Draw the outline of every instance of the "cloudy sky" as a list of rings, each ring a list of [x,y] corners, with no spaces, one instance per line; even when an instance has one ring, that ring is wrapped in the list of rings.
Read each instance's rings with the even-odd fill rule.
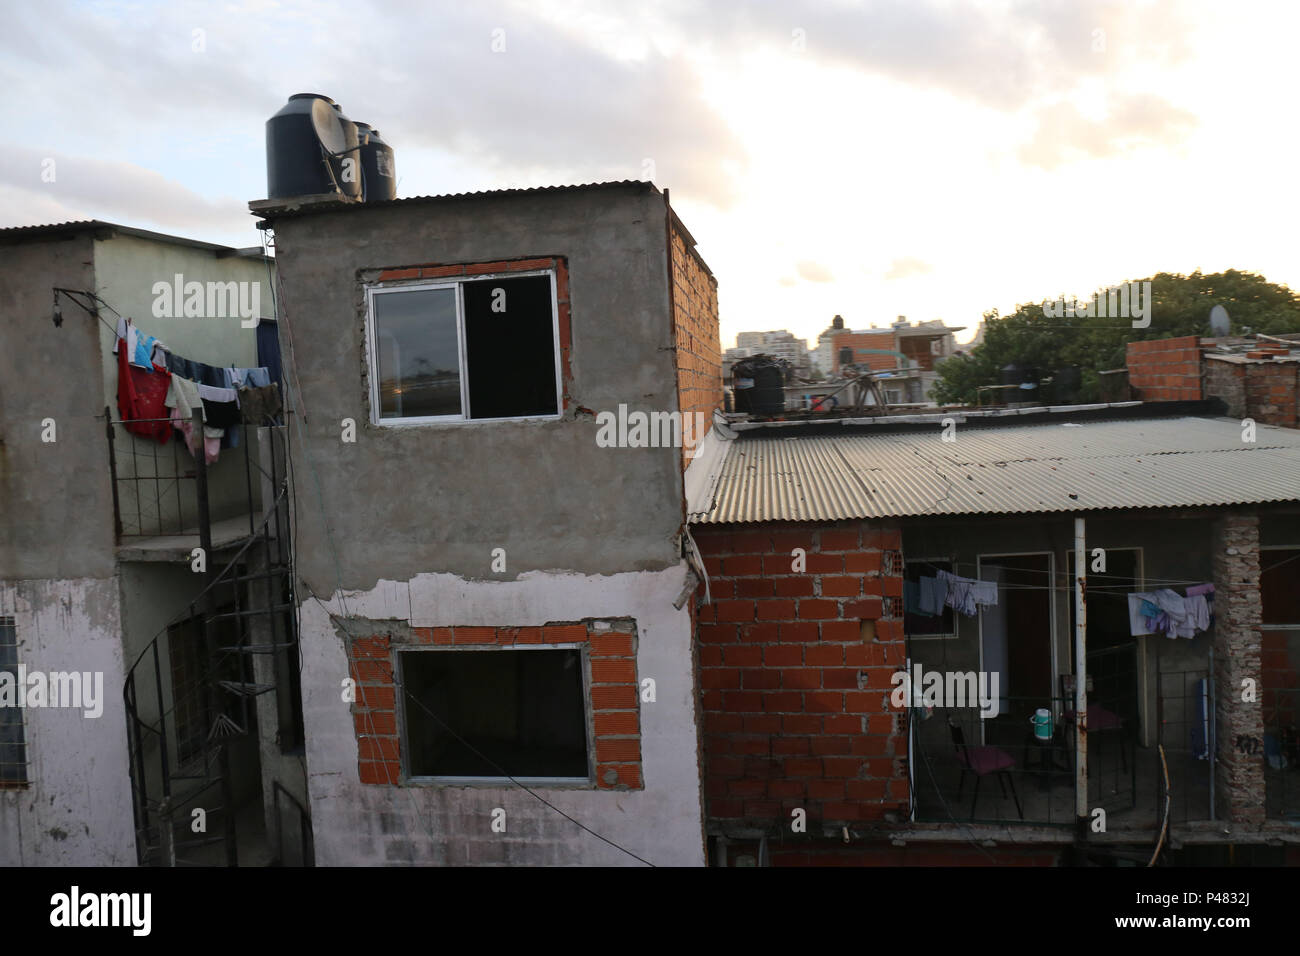
[[[1166,271],[1245,269],[1300,289],[1295,103],[1300,5],[1280,2],[869,2],[630,2],[623,0],[147,3],[45,1],[8,7],[0,41],[5,120],[16,142],[0,154],[0,226],[99,218],[241,247],[260,242],[245,203],[265,196],[264,123],[293,92],[320,92],[334,97],[352,119],[372,123],[395,148],[400,197],[505,187],[648,178],[665,188],[719,279],[724,346],[741,330],[783,328],[813,339],[837,311],[856,329],[894,320],[941,318],[972,333],[983,312]]]

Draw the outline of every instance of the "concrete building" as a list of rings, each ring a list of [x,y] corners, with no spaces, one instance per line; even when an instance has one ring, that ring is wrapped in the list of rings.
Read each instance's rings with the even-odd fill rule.
[[[270,859],[267,838],[279,824],[272,814],[276,791],[304,793],[301,760],[294,755],[293,694],[285,684],[252,702],[210,698],[208,639],[244,643],[253,621],[246,614],[215,626],[211,620],[231,602],[247,610],[255,600],[239,574],[266,556],[267,543],[252,530],[268,486],[250,470],[266,463],[274,438],[246,428],[243,444],[202,469],[175,441],[161,444],[122,425],[115,325],[120,314],[165,343],[168,350],[217,368],[259,368],[274,349],[275,327],[258,321],[273,314],[267,263],[261,254],[95,221],[0,230],[0,297],[6,346],[0,372],[7,400],[0,404],[3,488],[0,504],[0,676],[81,674],[83,699],[90,685],[99,689],[98,714],[52,701],[0,709],[0,865],[107,864],[210,860],[211,854],[243,845],[245,862]],[[193,809],[209,810],[206,836],[191,829]],[[195,547],[207,551],[196,568]]]
[[[705,860],[690,600],[695,581],[684,556],[684,471],[722,400],[715,281],[665,197],[648,182],[623,183],[406,199],[370,205],[278,200],[250,204],[275,235],[282,321],[293,331],[287,356],[304,435],[292,452],[298,483],[298,562],[309,795],[317,858],[321,864],[702,864]],[[655,441],[656,427],[683,415],[703,423],[676,440]]]
[[[938,378],[937,365],[957,350],[954,335],[964,327],[949,327],[941,320],[912,323],[900,315],[889,329],[858,331],[838,331],[833,326],[821,335],[829,334],[830,374],[832,378],[840,377],[842,350],[852,349],[853,364],[877,372],[890,404],[922,404],[931,402],[930,393]]]

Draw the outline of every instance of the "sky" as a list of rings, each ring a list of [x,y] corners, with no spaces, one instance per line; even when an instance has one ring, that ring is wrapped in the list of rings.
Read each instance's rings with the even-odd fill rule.
[[[0,42],[3,118],[18,142],[0,154],[0,227],[96,218],[238,247],[261,244],[246,203],[266,195],[264,122],[295,92],[333,96],[351,119],[371,123],[395,150],[399,197],[640,178],[671,189],[672,202],[717,277],[724,348],[743,330],[786,329],[812,341],[838,312],[851,328],[940,318],[972,335],[985,312],[1092,290],[1157,273],[1242,269],[1300,290],[1295,103],[1300,4],[1062,0],[985,2],[630,2],[623,0],[170,3],[45,1],[7,6]]]

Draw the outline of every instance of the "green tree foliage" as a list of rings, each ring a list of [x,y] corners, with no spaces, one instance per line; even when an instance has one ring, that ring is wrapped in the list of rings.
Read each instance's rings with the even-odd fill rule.
[[[1079,366],[1082,371],[1082,401],[1095,401],[1099,396],[1097,372],[1125,367],[1127,343],[1189,335],[1210,335],[1209,314],[1213,305],[1224,305],[1232,321],[1232,334],[1300,332],[1300,294],[1251,273],[1229,270],[1221,273],[1184,275],[1160,273],[1138,282],[1150,281],[1153,300],[1148,328],[1133,328],[1130,319],[1074,316],[1051,317],[1044,315],[1043,300],[1018,305],[1014,312],[1004,317],[994,310],[985,314],[984,341],[967,355],[950,358],[938,366],[939,378],[931,394],[939,404],[976,404],[978,386],[999,384],[1001,367],[1013,363],[1040,369],[1043,376],[1065,366]]]

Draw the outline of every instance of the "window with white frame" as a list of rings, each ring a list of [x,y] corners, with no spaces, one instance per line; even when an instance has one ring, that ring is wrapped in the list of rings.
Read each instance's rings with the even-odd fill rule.
[[[559,417],[561,398],[560,365],[554,275],[550,271],[479,277],[368,290],[368,358],[372,423],[399,424]]]

